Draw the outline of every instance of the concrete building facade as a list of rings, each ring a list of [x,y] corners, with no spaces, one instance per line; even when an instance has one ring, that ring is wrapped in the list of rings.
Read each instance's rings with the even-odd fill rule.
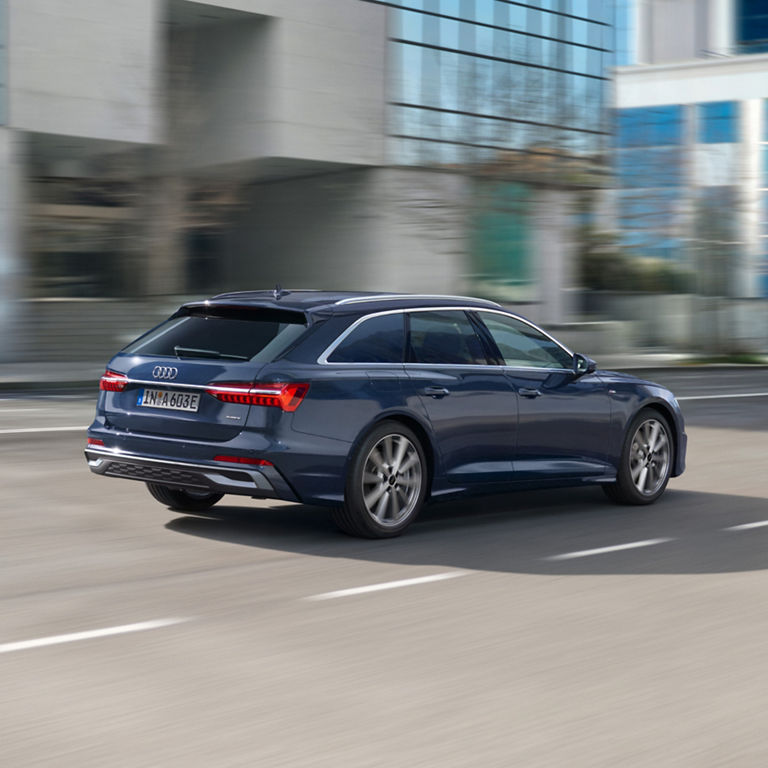
[[[34,302],[78,302],[201,293],[274,285],[449,292],[474,290],[529,304],[540,320],[562,322],[569,314],[573,190],[596,184],[594,164],[609,134],[603,111],[613,27],[609,0],[561,0],[509,3],[504,0],[109,0],[0,0],[0,340],[0,358],[33,354],[23,336]],[[24,310],[10,304],[23,298]]]

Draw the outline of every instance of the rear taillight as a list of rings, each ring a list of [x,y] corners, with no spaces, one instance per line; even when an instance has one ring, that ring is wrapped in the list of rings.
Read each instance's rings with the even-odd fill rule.
[[[89,437],[87,439],[87,445],[90,446],[104,447],[104,443],[103,440]]]
[[[104,375],[100,378],[99,385],[100,390],[106,391],[119,392],[124,390],[128,383],[128,379],[126,375],[108,370],[106,370]]]
[[[223,402],[249,405],[272,406],[279,407],[284,411],[292,412],[296,410],[309,389],[309,383],[288,382],[282,383],[249,383],[228,382],[209,385],[206,392]]]
[[[272,462],[262,459],[241,456],[221,455],[214,456],[214,461],[253,465],[258,466],[273,466]]]

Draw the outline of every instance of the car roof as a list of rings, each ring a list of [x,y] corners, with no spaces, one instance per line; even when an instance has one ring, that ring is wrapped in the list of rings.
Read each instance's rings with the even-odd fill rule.
[[[308,314],[358,314],[389,309],[404,309],[415,307],[442,306],[499,307],[494,301],[460,296],[429,294],[403,294],[383,292],[333,291],[298,289],[280,289],[279,287],[271,291],[261,290],[233,292],[220,294],[204,301],[188,302],[185,307],[214,306],[260,307],[302,312]]]

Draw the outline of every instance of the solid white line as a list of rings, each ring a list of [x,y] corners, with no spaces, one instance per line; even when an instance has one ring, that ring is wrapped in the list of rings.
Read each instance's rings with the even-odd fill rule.
[[[741,531],[764,527],[768,526],[768,520],[765,520],[756,522],[744,524],[734,526],[723,529],[723,530],[728,531]]]
[[[189,621],[189,618],[167,618],[131,624],[74,633],[52,636],[23,641],[0,644],[0,653],[4,653],[78,641],[104,637],[121,634],[143,631],[165,627]]]
[[[14,414],[24,412],[29,412],[45,410],[43,408],[33,407],[28,408],[0,408],[0,414]]]
[[[674,540],[670,538],[659,538],[628,543],[587,550],[573,552],[552,556],[544,559],[551,560],[564,560],[584,557],[638,548],[651,546]]]
[[[742,393],[724,394],[710,395],[688,396],[683,396],[675,398],[679,401],[704,400],[715,399],[741,398],[762,397],[768,396],[768,392],[758,392],[754,393]]]
[[[38,433],[74,431],[82,431],[87,430],[88,426],[65,426],[63,427],[28,428],[10,429],[0,429],[0,434],[15,434]]]
[[[450,579],[465,575],[465,571],[453,571],[429,576],[400,580],[347,589],[324,593],[319,594],[307,597],[306,600],[316,601],[332,599],[397,588],[422,584]]]

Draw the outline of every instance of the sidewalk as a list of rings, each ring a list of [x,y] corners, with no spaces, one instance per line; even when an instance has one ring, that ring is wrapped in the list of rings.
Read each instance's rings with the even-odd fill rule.
[[[105,369],[105,364],[92,361],[83,362],[50,362],[0,363],[0,392],[74,391],[95,394],[98,390],[98,382]],[[644,353],[632,355],[607,355],[598,357],[599,368],[606,370],[633,371],[648,371],[678,367],[691,368],[690,356],[681,354],[665,353]],[[742,367],[737,365],[715,365],[719,368],[731,368]],[[743,367],[751,368],[759,368],[760,366],[751,365]]]

